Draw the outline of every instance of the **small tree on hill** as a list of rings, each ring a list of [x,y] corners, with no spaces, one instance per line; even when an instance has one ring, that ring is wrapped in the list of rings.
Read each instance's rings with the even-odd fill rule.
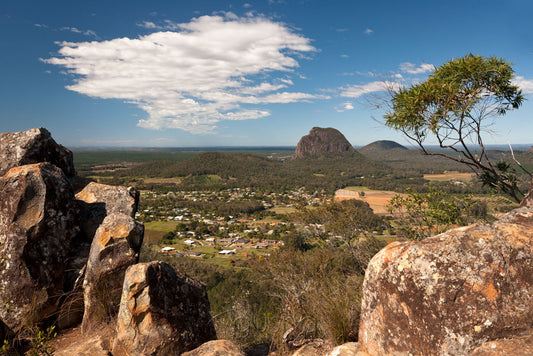
[[[518,188],[518,180],[516,172],[511,164],[504,162],[490,162],[481,134],[492,124],[487,119],[503,116],[507,111],[519,108],[524,98],[519,88],[511,83],[514,73],[510,63],[501,58],[470,55],[452,60],[435,69],[426,81],[392,93],[392,109],[385,114],[386,125],[404,133],[406,137],[417,144],[425,154],[442,156],[469,166],[481,180],[485,184],[503,192],[519,203],[523,195]],[[427,150],[426,141],[427,137],[434,137],[444,152],[432,152]]]

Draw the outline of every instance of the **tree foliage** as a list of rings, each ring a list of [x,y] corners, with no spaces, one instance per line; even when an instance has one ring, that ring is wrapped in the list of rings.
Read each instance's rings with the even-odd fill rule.
[[[426,81],[393,93],[391,110],[385,114],[386,125],[402,132],[419,146],[425,154],[439,155],[468,165],[484,183],[507,194],[519,203],[523,195],[518,189],[516,175],[509,164],[493,164],[488,157],[482,134],[488,130],[492,122],[486,120],[505,115],[507,111],[519,108],[524,98],[518,87],[511,83],[514,73],[510,63],[503,59],[495,57],[486,57],[470,54],[460,58],[454,59],[435,69]],[[426,141],[429,137],[433,137],[445,152],[431,152],[427,150]]]
[[[397,226],[400,235],[411,239],[420,240],[426,237],[441,233],[445,231],[454,225],[465,225],[478,219],[487,218],[487,208],[486,203],[479,201],[474,201],[470,196],[465,196],[460,199],[437,189],[431,188],[428,193],[417,193],[408,189],[405,195],[397,195],[391,199],[388,205],[389,211],[398,217]]]

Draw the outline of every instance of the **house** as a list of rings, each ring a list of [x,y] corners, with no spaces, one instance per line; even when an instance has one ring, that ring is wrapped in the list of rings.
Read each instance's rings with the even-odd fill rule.
[[[184,243],[190,246],[196,243],[196,241],[188,239],[184,241]]]
[[[221,250],[219,253],[219,255],[229,255],[236,254],[236,250],[234,249],[232,250]]]
[[[160,250],[163,252],[171,252],[177,250],[173,247],[164,247]]]

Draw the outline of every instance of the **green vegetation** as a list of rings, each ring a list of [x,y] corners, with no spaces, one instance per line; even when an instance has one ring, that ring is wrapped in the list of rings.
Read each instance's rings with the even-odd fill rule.
[[[426,81],[415,85],[408,89],[401,89],[392,96],[392,110],[385,115],[387,125],[404,133],[404,135],[422,149],[425,154],[442,156],[470,167],[483,183],[508,195],[518,203],[524,195],[519,189],[519,178],[515,167],[509,162],[502,161],[494,163],[490,160],[483,142],[482,134],[491,123],[488,119],[503,116],[507,111],[519,108],[524,99],[519,88],[511,83],[514,73],[509,63],[502,58],[477,56],[470,54],[460,58],[454,59],[435,69]],[[447,150],[439,152],[429,151],[426,146],[426,140],[430,137],[436,139],[440,147]]]
[[[450,195],[438,190],[431,188],[428,193],[415,193],[411,190],[408,190],[405,195],[397,195],[390,201],[389,206],[390,211],[397,216],[396,222],[399,235],[410,239],[420,240],[426,237],[441,233],[453,226],[460,226],[470,224],[477,220],[487,219],[487,205],[485,201],[475,200],[470,196],[463,196],[459,197]]]

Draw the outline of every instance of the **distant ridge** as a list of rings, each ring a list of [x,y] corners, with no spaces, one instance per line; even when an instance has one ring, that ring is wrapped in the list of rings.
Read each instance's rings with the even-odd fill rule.
[[[384,140],[380,140],[371,143],[359,149],[358,148],[358,152],[365,154],[372,152],[381,151],[393,150],[394,149],[408,150],[407,148],[394,141]]]
[[[308,135],[303,136],[298,143],[293,158],[297,159],[309,157],[314,157],[330,153],[354,152],[355,150],[350,143],[341,132],[333,128],[327,128],[313,127],[310,131]]]

